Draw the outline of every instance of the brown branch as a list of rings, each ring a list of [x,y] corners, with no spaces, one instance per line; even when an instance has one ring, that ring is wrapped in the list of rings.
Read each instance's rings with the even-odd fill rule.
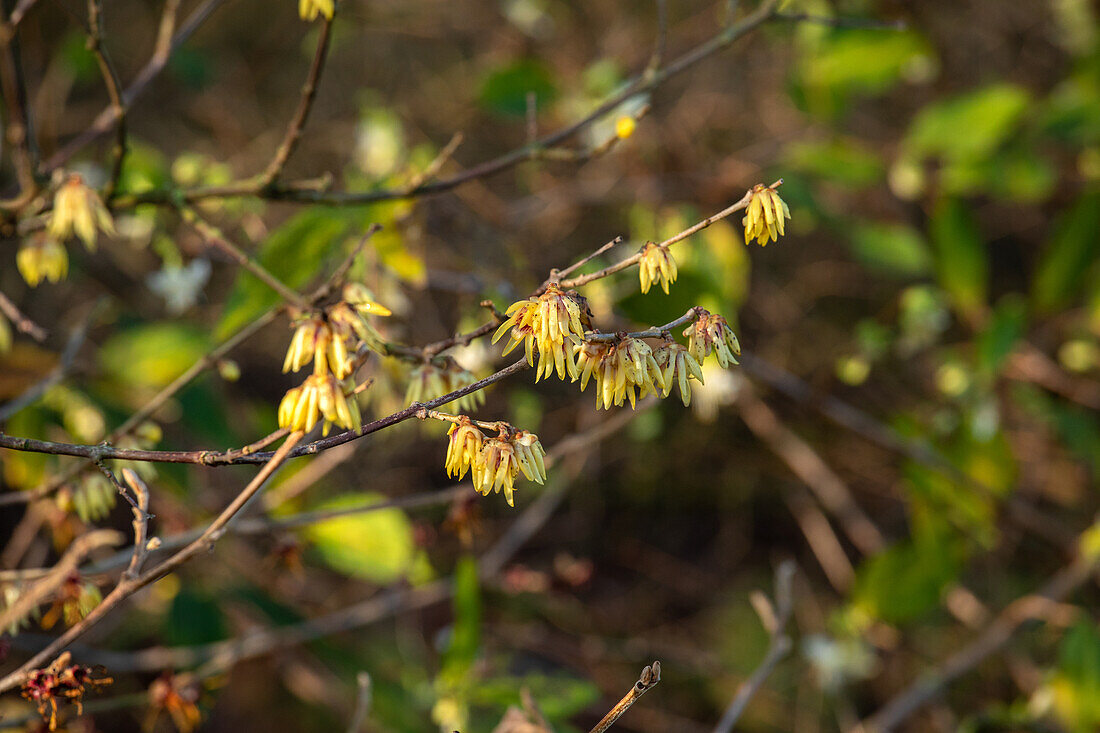
[[[184,220],[194,228],[204,239],[209,244],[221,250],[228,255],[239,265],[252,274],[277,293],[287,303],[307,311],[310,307],[309,301],[303,296],[287,286],[260,264],[227,238],[217,227],[206,220],[192,208],[184,207],[180,212]]]
[[[123,541],[122,534],[114,530],[103,529],[87,533],[74,540],[60,560],[36,583],[21,594],[12,605],[0,612],[0,628],[7,628],[20,620],[58,589],[76,570],[85,556],[102,547],[116,545]]]
[[[137,498],[137,504],[133,509],[134,518],[133,522],[134,536],[132,556],[129,564],[123,575],[124,579],[131,580],[140,576],[142,566],[149,551],[159,546],[159,542],[150,543],[148,536],[149,506],[150,496],[148,488],[139,476],[132,470],[127,468],[122,470],[124,479]]]
[[[372,697],[372,684],[370,675],[365,671],[360,671],[357,676],[357,692],[355,708],[347,729],[347,733],[360,733],[370,709]]]
[[[18,25],[29,11],[39,0],[20,0],[12,12],[9,19],[9,23],[13,28]]]
[[[88,0],[89,34],[87,45],[97,61],[110,101],[112,113],[115,119],[116,139],[110,176],[103,190],[103,201],[110,201],[117,187],[121,175],[123,163],[127,150],[126,108],[123,98],[122,85],[114,65],[103,46],[103,33],[101,0]]]
[[[755,695],[779,662],[790,652],[793,644],[785,630],[793,611],[792,582],[795,568],[793,562],[785,561],[777,568],[775,576],[775,598],[774,611],[770,614],[771,618],[766,614],[762,615],[762,619],[770,634],[770,643],[764,659],[747,680],[741,684],[726,710],[714,729],[714,733],[729,733],[740,718],[751,699]]]
[[[13,159],[19,184],[19,193],[13,200],[0,202],[0,207],[12,211],[18,211],[33,199],[38,190],[38,182],[35,173],[37,151],[30,119],[25,80],[18,51],[18,41],[14,24],[0,6],[0,90],[2,94],[6,116],[5,123],[5,137],[13,152]]]
[[[591,729],[589,733],[604,733],[643,695],[655,686],[660,680],[661,665],[659,661],[655,661],[650,665],[644,667],[638,679],[624,697]]]
[[[0,292],[0,311],[16,326],[17,330],[30,336],[36,341],[40,343],[44,343],[48,337],[48,333],[44,329],[22,313],[18,308],[4,293]]]
[[[259,492],[302,437],[302,433],[292,433],[286,441],[246,486],[206,529],[200,536],[184,548],[145,573],[134,577],[123,576],[113,590],[89,614],[20,666],[0,680],[0,692],[11,689],[22,682],[26,672],[37,667],[57,654],[99,622],[105,616],[133,593],[163,577],[201,552],[207,551],[224,533],[228,524],[253,496]]]
[[[165,67],[172,53],[188,40],[191,36],[225,0],[205,0],[176,31],[176,17],[182,0],[166,0],[158,30],[157,40],[149,60],[123,92],[122,97],[123,109],[129,109],[149,84]],[[112,103],[100,112],[89,127],[62,147],[45,162],[43,173],[48,173],[62,166],[81,149],[111,130],[116,123],[119,111]]]
[[[935,698],[952,683],[992,655],[1001,651],[1016,632],[1028,622],[1043,617],[1051,605],[1062,601],[1088,581],[1100,566],[1100,556],[1081,554],[1033,594],[1018,599],[1010,604],[969,644],[950,656],[930,672],[924,674],[909,687],[894,696],[875,713],[861,723],[859,730],[869,733],[883,733],[894,730],[913,714]],[[1094,523],[1086,532],[1095,532],[1098,526]]]
[[[696,321],[699,317],[701,308],[695,305],[683,315],[666,324],[642,331],[618,333],[585,332],[585,341],[618,341],[625,337],[640,339],[645,338],[659,338],[671,335],[671,331],[680,326]]]
[[[511,168],[525,161],[544,157],[545,153],[611,113],[625,101],[638,94],[647,93],[714,54],[727,48],[735,41],[772,18],[779,0],[763,0],[756,10],[738,22],[727,27],[704,43],[657,71],[644,70],[586,116],[559,130],[491,160],[479,164],[449,178],[427,182],[413,189],[403,187],[362,192],[334,192],[319,190],[315,182],[258,188],[254,181],[242,181],[221,186],[200,187],[183,191],[156,190],[126,198],[117,205],[128,206],[144,203],[164,204],[181,199],[191,202],[207,198],[248,197],[261,195],[265,198],[302,203],[325,203],[333,205],[354,205],[387,200],[433,195],[451,190],[471,181],[492,175]]]
[[[299,142],[316,96],[317,88],[330,45],[333,18],[325,17],[322,24],[315,53],[305,82],[302,88],[299,104],[282,141],[268,166],[255,180],[258,190],[262,191],[273,185],[280,175]]]

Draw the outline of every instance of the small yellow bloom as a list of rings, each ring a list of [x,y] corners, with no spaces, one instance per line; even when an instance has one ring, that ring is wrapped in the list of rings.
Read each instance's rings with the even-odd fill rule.
[[[736,336],[722,316],[702,311],[697,320],[686,328],[683,335],[689,339],[688,350],[699,366],[713,352],[721,367],[725,368],[732,364],[737,365],[735,356],[740,354],[740,347]]]
[[[477,460],[482,448],[484,437],[478,428],[473,425],[469,417],[461,415],[459,422],[452,424],[448,434],[449,440],[445,463],[447,475],[461,480],[469,469],[473,468],[478,473]]]
[[[671,253],[667,247],[662,247],[652,242],[648,242],[642,249],[642,255],[639,264],[639,275],[642,294],[648,293],[653,283],[658,282],[665,294],[669,294],[669,285],[676,280],[678,273],[677,265]]]
[[[544,484],[547,477],[544,458],[545,452],[536,434],[520,430],[513,434],[511,440],[520,470],[528,480],[534,481],[540,484]]]
[[[66,277],[68,268],[68,256],[64,246],[48,236],[41,236],[30,242],[24,243],[19,249],[16,260],[17,268],[24,279],[31,287],[35,287],[45,279],[55,284]]]
[[[662,370],[664,381],[662,397],[668,397],[674,385],[678,386],[681,399],[685,407],[690,406],[691,400],[690,378],[697,380],[700,384],[704,383],[702,368],[690,352],[688,348],[676,342],[668,342],[658,347],[654,352],[654,359]]]
[[[507,331],[511,336],[503,354],[508,354],[521,343],[525,344],[527,360],[531,366],[535,366],[534,353],[536,346],[539,354],[539,365],[536,374],[536,381],[549,376],[556,371],[559,378],[563,380],[568,376],[574,382],[579,375],[574,358],[574,346],[584,341],[584,322],[587,317],[584,299],[575,294],[561,291],[557,284],[551,283],[542,295],[514,303],[505,311],[509,317],[500,325],[491,342],[496,343]]]
[[[633,134],[636,129],[637,123],[633,117],[624,115],[617,119],[615,125],[616,136],[621,139],[629,138]]]
[[[392,315],[392,311],[374,300],[370,291],[361,283],[348,283],[343,290],[343,300],[355,307],[360,313],[386,317]]]
[[[334,13],[334,0],[299,0],[299,13],[302,20],[309,21],[313,21],[320,15],[324,16],[327,20],[332,20]]]
[[[785,220],[790,218],[789,208],[773,188],[758,183],[752,190],[752,195],[742,222],[745,228],[745,244],[749,243],[754,239],[763,247],[770,241],[775,241],[785,233]]]
[[[86,185],[79,174],[71,174],[55,195],[52,211],[47,226],[47,233],[61,243],[76,235],[90,251],[95,249],[98,230],[110,235],[115,233],[113,219],[95,191]]]
[[[323,421],[323,434],[327,435],[333,425],[349,430],[357,429],[361,422],[359,406],[354,396],[348,397],[345,393],[345,385],[331,374],[313,374],[308,377],[303,384],[288,391],[280,403],[278,414],[279,427],[295,431],[310,432],[318,422]]]

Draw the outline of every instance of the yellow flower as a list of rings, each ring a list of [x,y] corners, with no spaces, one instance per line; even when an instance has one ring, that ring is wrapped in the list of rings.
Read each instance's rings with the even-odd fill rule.
[[[355,345],[354,332],[350,326],[343,321],[338,320],[335,328],[327,319],[311,316],[296,322],[295,331],[284,361],[283,372],[298,371],[312,360],[314,364],[314,374],[325,375],[331,371],[339,380],[350,376],[355,367],[353,357]],[[356,314],[348,308],[353,317],[358,318]]]
[[[683,335],[689,339],[688,350],[697,363],[701,366],[706,356],[714,353],[720,365],[724,368],[737,363],[735,356],[740,354],[740,347],[736,336],[722,316],[702,311],[696,321],[685,329]]]
[[[298,371],[304,366],[314,360],[317,351],[323,351],[324,345],[331,340],[331,333],[327,325],[322,319],[315,317],[309,317],[296,323],[296,328],[284,361],[283,372]]]
[[[665,389],[665,378],[650,346],[644,341],[628,336],[613,345],[603,342],[589,342],[577,348],[581,370],[582,392],[591,377],[596,381],[596,409],[609,409],[612,405],[619,406],[628,400],[634,409],[637,400]]]
[[[24,279],[31,287],[35,287],[44,280],[48,280],[53,283],[58,282],[66,277],[68,268],[68,256],[64,246],[47,236],[38,237],[32,242],[24,243],[19,249],[16,262],[17,268]]]
[[[637,125],[636,121],[633,117],[624,115],[617,119],[615,125],[616,136],[621,139],[629,138],[634,132]]]
[[[469,417],[461,415],[458,423],[453,423],[448,433],[449,439],[445,465],[448,477],[453,477],[461,480],[469,468],[474,468],[477,474],[477,460],[482,448],[484,437],[478,428],[473,425]]]
[[[508,331],[510,335],[510,340],[503,353],[508,354],[521,343],[525,344],[527,360],[531,366],[535,366],[534,351],[537,346],[539,359],[536,382],[556,372],[559,378],[564,380],[567,374],[573,382],[578,378],[578,372],[574,357],[574,345],[584,342],[585,305],[579,295],[561,291],[557,284],[551,283],[542,295],[514,303],[505,311],[508,316],[495,333],[491,342],[495,343]]]
[[[81,239],[89,250],[95,250],[98,229],[109,235],[114,235],[114,224],[111,216],[95,191],[86,185],[79,174],[71,174],[55,195],[52,212],[47,225],[48,234],[61,243],[75,235]]]
[[[690,406],[691,400],[691,389],[689,380],[693,378],[704,384],[703,375],[701,366],[692,355],[688,348],[676,342],[669,342],[661,345],[654,352],[654,359],[662,369],[664,384],[661,397],[668,397],[674,385],[678,385],[681,399],[685,407]]]
[[[742,222],[745,228],[745,244],[749,243],[754,239],[763,247],[770,241],[775,241],[785,233],[785,219],[790,218],[789,208],[773,188],[758,184],[752,188],[752,195]]]
[[[359,406],[354,396],[349,399],[345,394],[345,386],[331,374],[312,374],[300,386],[288,390],[281,402],[278,411],[279,427],[295,431],[310,432],[318,422],[324,421],[323,434],[327,435],[333,424],[348,430],[354,430],[360,427],[361,419]]]
[[[642,250],[642,256],[639,262],[639,273],[641,292],[646,295],[654,282],[658,282],[665,294],[669,294],[669,285],[676,280],[678,272],[675,260],[667,247],[662,247],[649,241]]]
[[[520,470],[528,480],[534,481],[540,484],[544,484],[547,477],[544,458],[545,452],[536,434],[521,430],[514,433],[511,440]]]
[[[334,13],[334,0],[299,0],[299,13],[302,20],[309,21],[313,21],[320,15],[324,16],[327,20],[332,20]]]
[[[384,340],[368,321],[364,314],[369,312],[373,312],[377,315],[390,315],[389,311],[380,306],[376,307],[386,312],[375,312],[368,306],[362,306],[346,301],[342,301],[328,308],[326,319],[333,332],[341,337],[348,343],[354,343],[356,338],[376,353],[385,354],[385,344]]]
[[[613,347],[608,341],[587,341],[575,347],[575,352],[580,373],[581,391],[585,390],[590,379],[594,376],[597,392],[599,392],[602,371],[601,367],[603,362],[609,355]]]
[[[348,283],[343,290],[343,300],[355,307],[360,313],[386,317],[393,315],[391,310],[373,300],[371,292],[361,283]]]
[[[441,368],[434,361],[418,367],[411,372],[409,384],[406,393],[406,404],[430,401],[473,384],[478,380],[471,372],[461,367],[452,357],[444,357],[444,364]],[[461,397],[454,401],[456,409],[460,411],[472,411],[485,402],[484,393],[479,391]]]

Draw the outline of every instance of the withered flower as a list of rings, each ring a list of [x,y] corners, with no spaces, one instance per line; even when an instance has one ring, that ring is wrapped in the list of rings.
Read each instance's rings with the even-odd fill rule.
[[[735,356],[740,354],[740,347],[736,336],[722,316],[702,311],[697,320],[686,328],[683,335],[689,339],[688,350],[700,366],[706,357],[714,353],[720,365],[724,368],[737,363]]]
[[[477,381],[474,374],[460,366],[451,356],[435,359],[412,370],[405,398],[407,404],[411,404],[433,400],[473,384]],[[475,410],[485,401],[484,393],[479,391],[458,398],[454,402],[456,409],[463,412]]]
[[[50,732],[57,729],[58,702],[69,701],[76,706],[78,716],[83,712],[82,704],[83,698],[89,688],[95,688],[111,684],[113,680],[109,677],[95,677],[92,668],[81,665],[71,664],[71,653],[66,651],[47,667],[29,672],[21,688],[22,696],[35,704],[38,712],[46,723]]]

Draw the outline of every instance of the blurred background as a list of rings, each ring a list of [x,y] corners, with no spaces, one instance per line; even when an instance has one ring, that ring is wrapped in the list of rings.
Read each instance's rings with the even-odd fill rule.
[[[606,331],[668,322],[696,303],[728,317],[746,353],[740,368],[710,368],[689,409],[673,398],[647,409],[598,412],[576,386],[523,373],[490,388],[476,416],[536,431],[546,447],[579,435],[545,488],[521,482],[514,510],[499,497],[454,491],[441,501],[226,537],[216,547],[125,605],[83,640],[116,680],[71,730],[186,730],[195,704],[204,730],[336,730],[348,725],[359,670],[374,681],[368,729],[491,731],[526,689],[555,731],[588,730],[656,658],[664,679],[615,725],[625,731],[707,731],[764,655],[770,639],[749,598],[756,588],[771,594],[776,565],[794,560],[793,652],[779,663],[738,724],[741,731],[848,731],[985,632],[1011,602],[1036,591],[1077,556],[1100,503],[1100,52],[1096,4],[1088,1],[790,0],[777,19],[581,131],[570,143],[581,150],[612,139],[616,117],[648,108],[633,135],[585,161],[530,161],[432,197],[342,208],[241,198],[205,202],[203,209],[288,285],[305,290],[333,269],[370,222],[384,225],[353,270],[396,315],[381,325],[393,341],[423,345],[482,323],[486,297],[502,308],[618,234],[627,241],[592,265],[607,264],[730,205],[754,184],[778,180],[792,215],[787,235],[766,248],[744,246],[737,215],[676,246],[681,275],[670,293],[639,294],[633,269],[582,289]],[[340,191],[408,186],[458,131],[464,138],[442,170],[451,175],[525,144],[532,121],[541,135],[579,120],[647,64],[659,30],[655,3],[541,0],[342,0],[312,116],[284,178],[330,176]],[[0,362],[0,402],[15,398],[55,367],[69,330],[101,302],[68,378],[1,425],[7,434],[94,444],[215,345],[277,303],[275,296],[160,207],[117,211],[118,234],[90,253],[71,245],[68,279],[29,289],[15,268],[16,237],[0,245],[0,290],[52,335],[44,346],[18,334]],[[300,21],[292,0],[227,0],[196,31],[132,107],[121,193],[230,182],[264,169],[295,108],[321,26]],[[1009,644],[973,666],[900,725],[908,731],[1088,731],[1100,728],[1099,590],[1087,575],[1065,595],[1016,621]],[[274,518],[447,490],[444,429],[412,421],[285,467],[263,502]],[[281,317],[176,396],[136,441],[163,449],[228,449],[273,431],[278,400],[297,380],[280,372],[291,331]],[[86,129],[107,102],[77,1],[42,0],[19,26],[19,45],[43,160]],[[0,507],[4,568],[47,566],[89,524],[129,529],[129,510],[90,475],[65,488],[69,500]],[[227,666],[137,664],[145,647],[193,647],[331,614],[400,588],[446,588],[440,597]],[[214,515],[255,472],[249,467],[146,466],[158,535],[174,535]],[[133,79],[152,53],[162,2],[115,0],[104,11],[105,40],[123,80]],[[756,4],[668,0],[666,61],[691,51]],[[33,490],[75,459],[1,452],[3,491]],[[408,365],[375,359],[364,414],[383,416],[404,406]],[[473,567],[526,515],[538,530],[491,575]],[[9,644],[7,666],[65,623],[46,605]],[[483,339],[453,355],[480,378],[510,362]],[[110,135],[66,164],[99,185],[108,169]],[[146,697],[154,684],[179,686],[178,714]],[[70,594],[107,592],[108,576],[78,577]],[[9,692],[0,713],[17,718],[30,706]],[[549,493],[545,516],[523,514]]]

